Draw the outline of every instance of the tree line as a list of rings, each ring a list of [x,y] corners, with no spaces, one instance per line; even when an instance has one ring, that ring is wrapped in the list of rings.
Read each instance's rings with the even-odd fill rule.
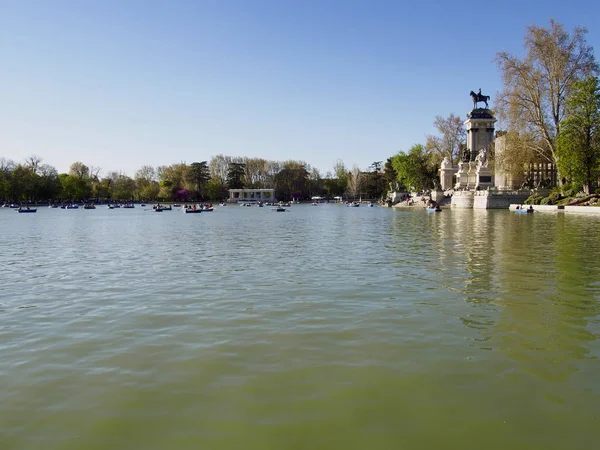
[[[58,173],[54,167],[43,163],[39,157],[33,156],[20,164],[0,157],[0,199],[19,202],[30,201],[80,201],[94,199],[103,200],[218,201],[228,198],[228,189],[273,189],[278,200],[309,199],[313,196],[329,197],[342,196],[349,198],[360,197],[378,199],[385,195],[389,181],[384,174],[381,161],[374,162],[365,172],[356,166],[349,170],[340,159],[335,164],[333,170],[323,175],[304,161],[269,161],[257,158],[216,155],[208,161],[194,162],[190,164],[182,163],[156,167],[145,165],[138,169],[133,178],[118,171],[109,172],[104,176],[100,176],[100,169],[86,165],[79,161],[72,163],[68,173]]]

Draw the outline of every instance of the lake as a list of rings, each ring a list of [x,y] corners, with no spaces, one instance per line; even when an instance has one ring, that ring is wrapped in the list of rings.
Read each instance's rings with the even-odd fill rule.
[[[441,213],[323,204],[293,206],[283,214],[259,207],[217,206],[213,213],[187,214],[176,211],[157,213],[137,205],[135,209],[68,210],[40,208],[36,214],[21,214],[0,207],[0,448],[5,449],[415,449],[589,449],[599,444],[600,426],[600,217],[547,213],[519,215],[507,211],[445,210]]]

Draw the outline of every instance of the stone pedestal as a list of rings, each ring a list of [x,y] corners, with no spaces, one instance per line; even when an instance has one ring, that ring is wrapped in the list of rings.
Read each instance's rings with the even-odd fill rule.
[[[467,159],[473,163],[479,151],[483,148],[487,153],[489,145],[494,140],[494,125],[496,120],[489,109],[475,108],[467,115],[468,119],[464,122],[467,132],[467,149],[463,158],[463,162]]]
[[[453,188],[453,178],[455,173],[457,173],[457,168],[453,167],[450,160],[447,156],[443,161],[441,165],[440,174],[440,185],[442,190],[445,191]]]
[[[475,186],[473,186],[477,189],[484,190],[494,185],[494,179],[492,170],[486,167],[478,167],[475,172],[476,177]]]
[[[469,163],[460,162],[458,166],[457,178],[457,182],[454,189],[460,189],[460,190],[468,188],[469,180],[468,176],[469,170]]]

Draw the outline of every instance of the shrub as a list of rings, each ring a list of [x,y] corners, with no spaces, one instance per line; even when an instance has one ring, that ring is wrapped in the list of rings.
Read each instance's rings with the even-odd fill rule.
[[[542,205],[552,204],[551,199],[551,197],[544,197],[546,198],[542,198],[539,204]]]
[[[541,196],[535,194],[526,199],[524,203],[527,204],[539,205],[543,198],[545,198]]]
[[[562,197],[560,193],[558,192],[552,192],[548,198],[550,200],[546,203],[552,204],[556,204],[561,198]]]

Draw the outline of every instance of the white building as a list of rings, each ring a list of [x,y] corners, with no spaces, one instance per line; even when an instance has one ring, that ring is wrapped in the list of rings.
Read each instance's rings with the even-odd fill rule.
[[[275,189],[229,189],[229,202],[275,202]]]

